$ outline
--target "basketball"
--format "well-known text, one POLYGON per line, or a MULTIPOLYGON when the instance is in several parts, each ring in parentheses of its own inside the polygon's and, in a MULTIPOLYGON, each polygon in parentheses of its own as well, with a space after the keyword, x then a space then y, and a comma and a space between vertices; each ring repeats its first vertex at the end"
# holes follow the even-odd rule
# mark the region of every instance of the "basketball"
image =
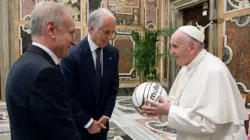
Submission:
POLYGON ((141 84, 137 87, 135 89, 132 96, 132 102, 135 108, 139 113, 143 114, 143 112, 141 108, 144 105, 149 106, 151 105, 146 102, 147 99, 152 100, 155 102, 159 102, 159 98, 160 96, 167 100, 167 93, 165 89, 160 85, 156 83, 152 82, 146 82, 141 84))

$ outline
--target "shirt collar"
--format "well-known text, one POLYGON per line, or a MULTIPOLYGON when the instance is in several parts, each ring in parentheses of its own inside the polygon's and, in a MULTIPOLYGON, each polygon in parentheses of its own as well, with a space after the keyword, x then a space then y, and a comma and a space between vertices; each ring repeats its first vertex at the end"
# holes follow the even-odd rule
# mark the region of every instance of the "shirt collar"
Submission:
POLYGON ((98 48, 99 48, 91 39, 89 34, 88 36, 88 44, 89 42, 90 49, 92 53, 98 48))
POLYGON ((187 69, 191 69, 199 64, 199 63, 204 56, 207 52, 205 49, 201 49, 203 50, 190 62, 187 66, 186 64, 187 69))
POLYGON ((34 45, 40 48, 49 54, 50 58, 51 57, 57 66, 58 62, 59 64, 57 56, 49 49, 43 45, 39 43, 35 42, 32 42, 32 45, 34 45))

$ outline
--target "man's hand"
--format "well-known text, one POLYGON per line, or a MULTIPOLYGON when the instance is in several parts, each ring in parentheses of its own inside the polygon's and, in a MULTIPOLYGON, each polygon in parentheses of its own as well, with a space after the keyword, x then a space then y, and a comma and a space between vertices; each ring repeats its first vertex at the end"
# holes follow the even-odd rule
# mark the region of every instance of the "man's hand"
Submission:
POLYGON ((108 120, 108 118, 103 116, 98 120, 100 121, 97 121, 105 126, 108 120))
POLYGON ((102 124, 95 120, 93 122, 88 129, 87 129, 90 134, 94 134, 99 133, 101 132, 101 128, 106 129, 106 126, 102 124))
POLYGON ((157 103, 151 100, 147 100, 147 103, 151 104, 151 106, 143 106, 142 108, 144 112, 145 113, 149 116, 167 115, 168 115, 169 111, 171 105, 161 97, 159 99, 159 103, 157 103))

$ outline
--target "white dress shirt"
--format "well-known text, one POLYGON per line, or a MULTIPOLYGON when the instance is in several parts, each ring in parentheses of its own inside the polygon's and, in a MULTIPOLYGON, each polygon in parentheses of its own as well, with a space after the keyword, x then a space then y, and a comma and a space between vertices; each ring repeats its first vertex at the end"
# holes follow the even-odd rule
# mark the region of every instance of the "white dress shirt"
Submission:
MULTIPOLYGON (((99 48, 91 39, 89 35, 88 36, 88 40, 89 44, 93 59, 95 68, 96 68, 96 49, 99 48)), ((100 56, 101 61, 102 73, 103 75, 103 49, 101 49, 100 56)))
POLYGON ((58 62, 59 64, 57 56, 48 48, 41 44, 36 42, 32 42, 32 45, 34 45, 40 48, 46 52, 47 52, 47 55, 48 53, 50 57, 51 57, 57 66, 58 62))
MULTIPOLYGON (((98 48, 99 48, 91 39, 89 35, 88 36, 88 41, 92 55, 95 68, 96 68, 96 54, 95 50, 98 48)), ((103 73, 103 49, 101 49, 100 55, 102 70, 102 75, 103 73)), ((83 127, 85 128, 89 128, 89 127, 93 122, 93 118, 91 118, 89 122, 83 127)), ((109 119, 111 119, 109 117, 105 116, 103 117, 105 117, 109 119)))

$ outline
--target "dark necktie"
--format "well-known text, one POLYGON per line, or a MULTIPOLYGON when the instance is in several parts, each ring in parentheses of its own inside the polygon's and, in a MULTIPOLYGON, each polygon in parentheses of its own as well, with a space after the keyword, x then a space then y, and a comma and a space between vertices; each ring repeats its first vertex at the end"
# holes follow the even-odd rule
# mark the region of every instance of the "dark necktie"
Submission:
POLYGON ((60 65, 58 64, 57 63, 56 67, 60 72, 60 65))
POLYGON ((102 48, 97 48, 96 51, 96 73, 97 83, 97 87, 98 91, 97 89, 98 93, 96 94, 99 94, 99 90, 101 81, 102 73, 101 59, 100 55, 101 51, 102 48))

